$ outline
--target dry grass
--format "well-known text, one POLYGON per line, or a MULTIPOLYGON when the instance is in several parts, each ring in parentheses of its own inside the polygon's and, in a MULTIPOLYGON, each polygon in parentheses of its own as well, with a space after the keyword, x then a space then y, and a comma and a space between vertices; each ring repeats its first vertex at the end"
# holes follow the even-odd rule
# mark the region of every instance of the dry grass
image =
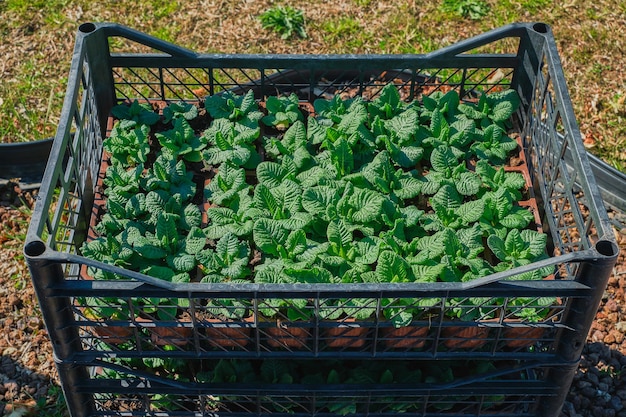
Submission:
POLYGON ((137 2, 125 0, 96 2, 59 0, 48 1, 0 0, 1 21, 0 62, 0 141, 11 142, 39 139, 53 135, 60 114, 75 32, 79 23, 90 21, 114 21, 157 36, 200 52, 246 53, 251 52, 276 53, 418 53, 427 52, 514 21, 542 21, 552 25, 575 110, 587 147, 619 168, 626 169, 626 84, 625 37, 622 33, 626 23, 626 5, 618 0, 551 2, 545 0, 505 1, 489 1, 490 13, 480 21, 469 20, 442 10, 442 1, 418 1, 397 2, 366 0, 311 1, 295 0, 288 4, 305 11, 308 39, 284 41, 276 34, 263 30, 257 16, 276 3, 267 0, 255 1, 204 0, 193 2, 154 0, 137 2))

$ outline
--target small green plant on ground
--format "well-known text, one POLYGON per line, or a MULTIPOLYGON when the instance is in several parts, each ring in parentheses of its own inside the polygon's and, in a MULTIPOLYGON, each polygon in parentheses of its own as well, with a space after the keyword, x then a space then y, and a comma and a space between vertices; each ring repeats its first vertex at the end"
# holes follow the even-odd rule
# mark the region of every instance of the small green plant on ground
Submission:
POLYGON ((444 0, 441 7, 443 11, 450 13, 454 13, 464 18, 468 18, 472 20, 478 20, 488 15, 490 8, 489 4, 483 0, 444 0))
POLYGON ((278 6, 268 9, 259 16, 263 28, 272 30, 280 34, 282 39, 288 39, 295 35, 299 36, 301 38, 307 38, 307 32, 306 34, 304 14, 301 10, 295 9, 290 6, 278 6))

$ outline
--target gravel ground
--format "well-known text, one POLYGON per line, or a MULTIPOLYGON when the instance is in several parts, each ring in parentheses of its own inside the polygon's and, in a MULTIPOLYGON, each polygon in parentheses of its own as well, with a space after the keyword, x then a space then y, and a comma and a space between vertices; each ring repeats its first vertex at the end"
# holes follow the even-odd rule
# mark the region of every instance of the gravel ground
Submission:
MULTIPOLYGON (((0 186, 0 260, 0 318, 0 349, 2 353, 0 365, 0 414, 12 417, 37 416, 60 416, 64 415, 55 367, 52 357, 52 349, 39 311, 27 268, 22 255, 22 248, 30 214, 29 207, 33 200, 33 193, 18 193, 14 186, 0 186), (9 208, 22 203, 19 209, 9 208)), ((622 251, 614 274, 610 280, 584 350, 583 359, 562 412, 562 417, 626 417, 626 301, 624 295, 626 284, 626 228, 616 232, 622 251)))
POLYGON ((570 393, 563 407, 562 416, 626 417, 626 301, 624 293, 626 286, 626 228, 621 228, 616 234, 621 251, 614 273, 610 279, 600 307, 589 333, 587 343, 584 349, 582 361, 571 388, 570 393))
POLYGON ((30 215, 29 207, 32 203, 34 196, 30 193, 17 193, 13 184, 0 186, 0 301, 0 349, 2 353, 0 365, 0 416, 21 417, 25 415, 40 416, 53 416, 58 409, 59 392, 51 345, 41 317, 22 250, 30 215), (9 208, 8 205, 19 206, 19 209, 9 208))

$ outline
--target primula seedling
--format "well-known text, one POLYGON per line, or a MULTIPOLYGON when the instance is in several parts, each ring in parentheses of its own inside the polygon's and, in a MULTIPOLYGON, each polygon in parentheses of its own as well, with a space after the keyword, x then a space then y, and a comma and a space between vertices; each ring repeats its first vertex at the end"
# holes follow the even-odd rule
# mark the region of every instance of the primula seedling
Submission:
POLYGON ((206 97, 205 102, 205 107, 213 119, 219 119, 224 118, 232 122, 237 122, 249 126, 257 126, 259 120, 264 116, 258 109, 258 105, 254 97, 254 92, 250 90, 244 95, 237 95, 229 91, 219 94, 206 97))
POLYGON ((458 229, 466 227, 479 220, 484 211, 484 201, 479 199, 462 202, 462 198, 453 186, 446 184, 429 200, 434 212, 425 214, 422 218, 422 223, 425 230, 430 231, 442 230, 447 228, 458 229))
POLYGON ((260 136, 260 129, 258 126, 252 127, 244 124, 232 122, 225 118, 221 118, 213 121, 212 125, 202 134, 203 139, 210 145, 202 152, 202 161, 205 166, 218 165, 225 162, 251 169, 255 168, 260 161, 260 157, 256 150, 252 144, 260 136))
POLYGON ((387 120, 391 119, 404 112, 407 107, 407 105, 401 98, 397 88, 394 84, 387 84, 381 91, 379 95, 370 102, 367 103, 367 108, 370 118, 374 118, 379 117, 380 119, 387 120))
POLYGON ((256 217, 258 213, 253 212, 254 205, 252 197, 247 190, 243 190, 238 193, 238 197, 232 201, 236 201, 229 207, 222 207, 220 206, 208 208, 206 213, 210 223, 203 229, 208 239, 218 239, 228 232, 241 237, 251 235, 256 217))
POLYGON ((433 194, 440 190, 442 186, 447 185, 455 188, 458 193, 464 196, 471 196, 478 193, 482 184, 481 178, 474 172, 469 170, 466 165, 465 161, 459 162, 451 148, 444 145, 440 145, 432 151, 430 159, 431 165, 431 169, 424 177, 425 181, 421 189, 425 194, 433 194))
POLYGON ((148 139, 150 128, 146 125, 138 124, 133 121, 124 120, 115 124, 108 138, 104 140, 103 145, 104 149, 111 154, 111 160, 112 164, 121 164, 125 166, 131 166, 140 165, 146 162, 150 147, 148 139))
POLYGON ((480 159, 484 159, 495 165, 503 165, 506 161, 509 154, 518 147, 517 142, 513 139, 506 135, 505 131, 495 124, 491 124, 483 130, 478 132, 476 136, 476 141, 470 147, 471 151, 480 159))
POLYGON ((475 171, 480 177, 483 183, 483 187, 488 191, 496 191, 499 189, 503 188, 512 194, 515 201, 519 201, 522 199, 522 195, 521 191, 526 187, 526 182, 523 176, 520 172, 512 172, 506 171, 504 167, 495 167, 490 164, 488 160, 477 160, 475 171))
POLYGON ((159 120, 160 116, 156 113, 155 113, 150 105, 146 103, 139 103, 138 100, 134 100, 130 105, 124 104, 115 105, 111 110, 111 112, 116 119, 133 121, 140 125, 152 126, 159 120))
POLYGON ((466 157, 466 149, 473 137, 474 133, 474 122, 461 114, 450 123, 446 118, 443 112, 436 108, 432 113, 432 117, 430 121, 429 127, 420 126, 416 136, 421 142, 423 147, 429 150, 442 146, 448 147, 458 159, 466 157))
POLYGON ((296 120, 280 138, 270 137, 265 137, 264 142, 266 154, 278 160, 283 160, 287 157, 291 158, 298 170, 302 170, 310 168, 315 164, 314 157, 308 149, 307 132, 306 128, 303 122, 296 120))
POLYGON ((213 204, 228 207, 233 206, 236 202, 235 200, 239 198, 240 192, 251 189, 251 186, 247 184, 246 179, 245 170, 241 168, 228 163, 221 164, 217 174, 205 188, 205 197, 213 204))
POLYGON ((181 158, 186 161, 191 162, 200 162, 202 159, 201 151, 206 147, 206 143, 203 137, 196 136, 188 121, 184 118, 180 117, 174 119, 174 124, 173 129, 155 134, 162 147, 162 152, 167 153, 176 159, 181 158))
POLYGON ((187 170, 185 163, 181 160, 176 160, 172 154, 168 153, 162 153, 155 161, 145 177, 143 181, 143 189, 147 191, 152 191, 161 190, 166 191, 171 195, 179 194, 183 202, 187 202, 194 196, 196 189, 196 184, 192 181, 193 173, 187 170))
POLYGON ((195 254, 200 264, 200 268, 204 274, 203 282, 238 282, 252 273, 248 267, 250 253, 250 249, 247 243, 231 233, 226 233, 217 243, 215 249, 205 249, 195 254))
POLYGON ((520 100, 518 94, 513 90, 509 89, 504 91, 485 94, 481 95, 478 103, 464 103, 459 105, 459 111, 476 122, 476 128, 485 129, 490 125, 494 124, 505 131, 511 117, 520 106, 520 100))
POLYGON ((488 236, 487 243, 493 254, 502 262, 495 267, 497 271, 507 270, 520 265, 526 265, 543 258, 547 256, 546 251, 547 236, 546 234, 527 229, 520 231, 516 229, 511 229, 504 239, 495 235, 488 236))
POLYGON ((188 121, 195 119, 199 114, 197 106, 191 103, 178 102, 176 103, 172 103, 163 109, 163 122, 168 123, 173 120, 177 118, 183 118, 188 121))
POLYGON ((299 107, 299 98, 293 93, 288 96, 271 96, 267 98, 265 105, 269 115, 264 116, 261 120, 265 125, 274 127, 279 130, 285 130, 297 121, 304 121, 304 117, 299 107))
POLYGON ((486 193, 480 198, 484 203, 484 210, 479 222, 485 236, 495 235, 504 239, 510 229, 524 229, 534 220, 534 216, 532 212, 526 208, 514 204, 515 200, 514 194, 505 188, 500 188, 495 191, 486 193))

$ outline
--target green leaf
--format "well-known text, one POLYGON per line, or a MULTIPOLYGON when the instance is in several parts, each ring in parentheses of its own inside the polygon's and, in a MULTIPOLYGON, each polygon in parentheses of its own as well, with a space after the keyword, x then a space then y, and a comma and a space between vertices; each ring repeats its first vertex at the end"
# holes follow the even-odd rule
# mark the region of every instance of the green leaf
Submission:
POLYGON ((507 251, 505 247, 505 244, 503 239, 495 235, 490 235, 487 239, 487 244, 493 253, 499 260, 503 261, 507 259, 507 251))
POLYGON ((457 158, 449 147, 441 145, 437 147, 432 151, 430 159, 431 163, 433 169, 440 172, 445 172, 448 170, 450 170, 458 164, 458 160, 457 158))
MULTIPOLYGON (((403 112, 384 122, 385 129, 389 132, 393 132, 398 141, 396 145, 403 146, 419 145, 415 140, 415 136, 419 126, 419 115, 417 110, 411 108, 403 112)), ((393 90, 397 90, 394 86, 393 90)))
POLYGON ((206 243, 206 237, 203 231, 198 227, 194 225, 184 240, 184 251, 189 254, 194 255, 198 253, 205 247, 206 243))
POLYGON ((282 138, 281 142, 286 149, 292 154, 297 150, 295 149, 304 148, 307 144, 307 133, 306 128, 303 122, 299 119, 293 123, 293 124, 285 133, 282 138))
POLYGON ((269 255, 280 256, 281 248, 284 248, 284 244, 289 234, 289 230, 280 226, 277 222, 270 219, 260 218, 254 222, 253 233, 253 239, 256 245, 260 250, 269 255))
POLYGON ((437 282, 444 269, 444 265, 439 263, 434 265, 415 264, 411 264, 412 272, 416 278, 416 282, 437 282))
POLYGON ((315 215, 319 215, 323 217, 323 213, 325 213, 328 207, 336 206, 340 198, 340 190, 333 186, 320 185, 309 188, 305 188, 302 197, 302 207, 308 212, 315 215))
POLYGON ((208 200, 215 204, 229 206, 232 201, 236 199, 240 191, 250 187, 246 182, 245 170, 238 166, 228 163, 223 163, 220 166, 217 174, 206 187, 205 191, 205 195, 208 200))
POLYGON ((491 108, 490 118, 495 122, 503 122, 509 119, 519 106, 520 104, 520 100, 516 91, 511 89, 503 91, 488 94, 486 97, 487 102, 491 108))
POLYGON ((458 215, 462 218, 465 224, 469 224, 478 221, 482 215, 484 210, 484 204, 483 200, 472 200, 462 204, 457 211, 458 215))
POLYGON ((181 101, 176 103, 171 103, 163 109, 164 123, 168 123, 175 118, 181 117, 187 120, 192 120, 198 116, 198 107, 191 103, 186 103, 181 101))
POLYGON ((177 274, 170 268, 162 266, 155 265, 151 265, 141 271, 143 273, 149 276, 163 280, 171 282, 173 277, 177 274))
POLYGON ((129 105, 124 103, 114 106, 111 110, 112 115, 119 119, 133 120, 139 124, 150 126, 156 123, 159 119, 159 115, 154 112, 150 104, 146 103, 139 103, 136 99, 129 105))
POLYGON ((372 222, 384 220, 383 218, 385 214, 385 204, 388 200, 381 194, 372 190, 360 188, 355 188, 354 193, 350 196, 349 200, 351 208, 352 220, 359 223, 367 224, 372 222))
POLYGON ((168 253, 167 249, 163 248, 159 241, 155 239, 150 239, 146 237, 141 237, 143 238, 137 240, 134 245, 134 250, 138 253, 143 257, 147 259, 157 260, 162 259, 166 257, 168 253))
POLYGON ((456 189, 461 195, 468 196, 476 195, 479 191, 482 184, 481 178, 473 172, 462 172, 456 179, 456 189))
POLYGON ((184 207, 182 215, 179 224, 182 230, 190 230, 194 227, 197 227, 201 225, 202 215, 199 208, 194 204, 189 204, 184 207))
POLYGON ((390 251, 384 251, 380 253, 376 269, 376 273, 379 275, 382 282, 414 282, 414 277, 411 268, 405 259, 390 251))
POLYGON ((158 217, 156 228, 156 237, 162 245, 166 248, 170 248, 177 243, 179 239, 178 231, 176 225, 175 217, 167 213, 160 213, 158 217))
POLYGON ((262 210, 265 210, 271 218, 282 218, 282 211, 277 200, 273 194, 267 186, 261 183, 256 186, 254 193, 254 197, 255 207, 262 210))
POLYGON ((333 250, 333 253, 343 258, 347 258, 352 242, 352 233, 343 220, 335 220, 328 223, 327 234, 327 238, 330 245, 333 250))
POLYGON ((338 177, 340 178, 351 173, 354 168, 354 158, 351 147, 345 139, 340 138, 334 145, 331 155, 331 160, 337 172, 338 177))
POLYGON ((546 253, 547 235, 533 230, 526 229, 521 231, 520 235, 523 240, 528 243, 530 256, 535 257, 540 257, 546 253))
POLYGON ((193 270, 196 266, 196 261, 194 255, 188 254, 183 252, 173 255, 168 256, 166 260, 169 267, 177 272, 188 272, 193 270))
POLYGON ((396 172, 390 160, 389 153, 386 151, 381 151, 376 155, 372 161, 364 166, 361 170, 363 177, 376 189, 384 193, 390 193, 396 179, 396 172))
POLYGON ((509 256, 516 256, 522 253, 526 249, 526 245, 523 239, 519 230, 515 229, 509 231, 505 240, 504 245, 506 252, 509 256))
POLYGON ((442 209, 458 209, 461 205, 461 198, 455 188, 450 185, 444 185, 430 200, 433 207, 436 212, 439 208, 442 209))
POLYGON ((430 129, 433 136, 443 142, 448 142, 450 128, 442 113, 439 109, 435 109, 432 114, 430 129))

